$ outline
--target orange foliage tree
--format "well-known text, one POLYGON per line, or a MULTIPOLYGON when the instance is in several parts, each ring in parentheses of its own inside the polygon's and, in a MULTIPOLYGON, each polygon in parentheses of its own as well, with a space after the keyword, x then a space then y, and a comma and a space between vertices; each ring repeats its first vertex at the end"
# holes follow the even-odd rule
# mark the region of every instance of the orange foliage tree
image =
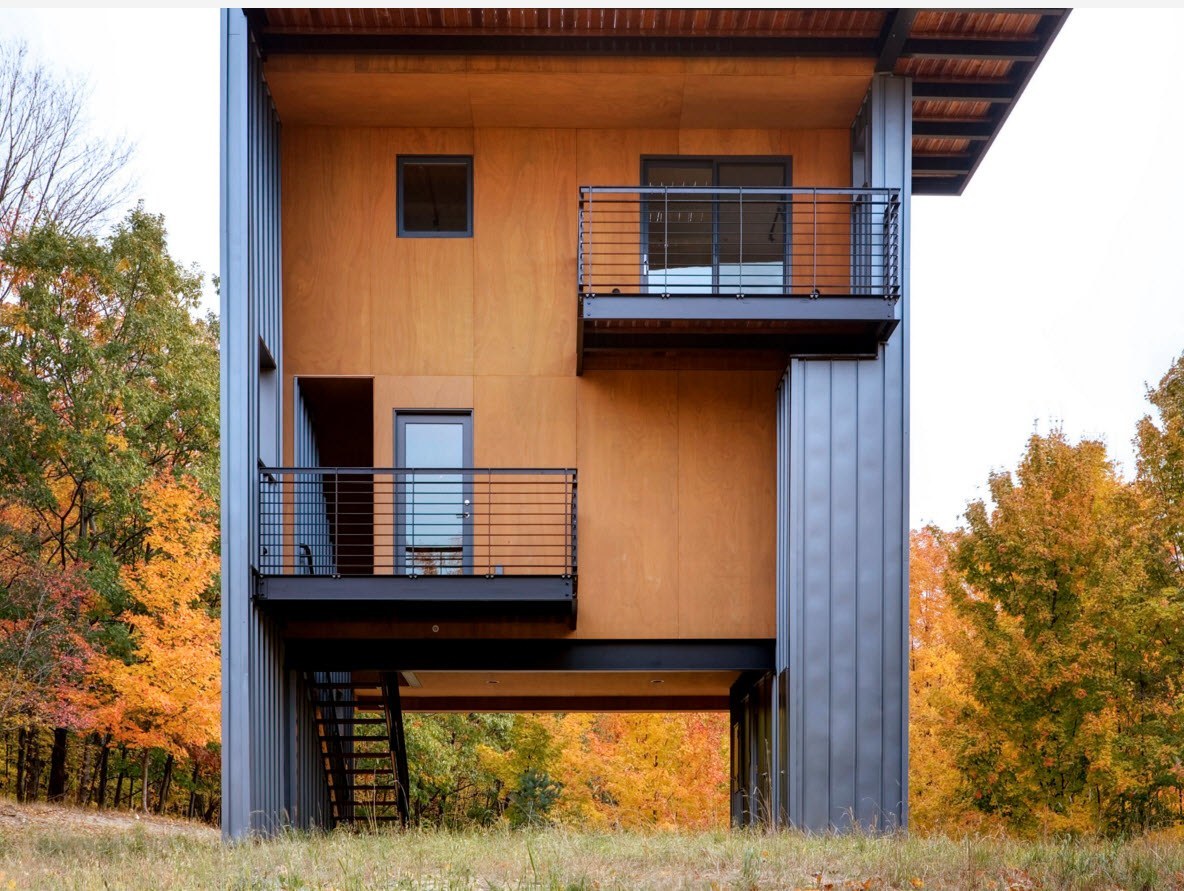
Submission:
POLYGON ((556 813, 564 822, 606 828, 704 829, 726 827, 728 820, 728 715, 720 713, 610 713, 606 714, 567 714, 553 717, 553 732, 559 753, 552 775, 563 784, 563 793, 556 806, 556 813))
POLYGON ((95 683, 108 693, 98 720, 117 740, 143 749, 145 759, 150 748, 160 748, 172 755, 191 755, 220 738, 220 634, 218 617, 211 608, 210 595, 220 565, 214 547, 217 531, 216 508, 193 481, 165 478, 150 484, 148 502, 152 523, 146 540, 148 559, 123 571, 123 580, 139 609, 126 617, 136 652, 130 662, 108 656, 96 661, 95 683))

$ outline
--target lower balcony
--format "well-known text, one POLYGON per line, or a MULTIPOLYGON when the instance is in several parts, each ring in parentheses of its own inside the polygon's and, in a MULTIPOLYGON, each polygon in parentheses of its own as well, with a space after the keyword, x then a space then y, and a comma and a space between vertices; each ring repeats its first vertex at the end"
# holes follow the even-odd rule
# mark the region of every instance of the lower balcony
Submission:
POLYGON ((721 356, 749 352, 776 354, 779 362, 787 355, 874 356, 898 325, 901 291, 901 207, 899 190, 665 186, 583 188, 580 196, 578 285, 580 366, 622 367, 649 357, 721 356))
POLYGON ((373 468, 261 468, 259 486, 259 543, 257 598, 273 609, 306 618, 359 616, 464 618, 488 616, 510 619, 529 616, 565 617, 574 623, 577 588, 577 478, 573 469, 373 468))

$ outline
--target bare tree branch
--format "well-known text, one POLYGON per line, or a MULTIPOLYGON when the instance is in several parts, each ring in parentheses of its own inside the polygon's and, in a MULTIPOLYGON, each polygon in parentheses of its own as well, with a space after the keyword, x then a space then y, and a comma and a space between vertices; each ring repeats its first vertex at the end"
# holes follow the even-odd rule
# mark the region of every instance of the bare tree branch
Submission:
POLYGON ((103 223, 127 199, 129 184, 125 171, 133 149, 123 141, 112 142, 89 135, 84 110, 87 92, 80 82, 58 78, 30 54, 24 42, 0 41, 0 231, 14 232, 52 221, 71 234, 87 233, 103 223))

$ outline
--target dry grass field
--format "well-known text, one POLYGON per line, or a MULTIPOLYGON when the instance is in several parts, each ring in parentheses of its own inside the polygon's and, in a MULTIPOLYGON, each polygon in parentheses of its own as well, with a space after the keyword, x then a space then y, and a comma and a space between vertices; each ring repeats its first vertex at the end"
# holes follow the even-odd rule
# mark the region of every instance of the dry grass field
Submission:
POLYGON ((1148 839, 1120 842, 1055 841, 1031 842, 984 838, 957 840, 938 837, 805 836, 787 833, 583 833, 569 830, 519 831, 292 834, 275 840, 223 846, 215 829, 175 821, 45 806, 22 806, 0 801, 0 889, 147 889, 240 889, 253 891, 411 889, 780 889, 995 889, 1011 891, 1034 889, 1184 889, 1184 842, 1148 839))

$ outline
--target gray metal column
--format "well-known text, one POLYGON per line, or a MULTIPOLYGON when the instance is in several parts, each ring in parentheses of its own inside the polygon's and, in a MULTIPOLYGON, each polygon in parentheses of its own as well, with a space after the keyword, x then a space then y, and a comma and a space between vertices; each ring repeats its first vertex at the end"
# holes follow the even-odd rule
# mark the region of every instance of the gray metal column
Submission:
POLYGON ((251 570, 252 493, 256 477, 254 381, 258 350, 254 314, 249 300, 247 167, 248 95, 248 38, 246 18, 240 9, 221 10, 221 273, 221 535, 222 705, 222 830, 225 838, 239 838, 250 832, 251 788, 250 640, 252 631, 251 570))
POLYGON ((259 531, 259 460, 279 462, 283 411, 282 390, 279 124, 243 11, 224 8, 221 20, 221 375, 223 710, 223 834, 234 839, 252 832, 272 833, 289 819, 295 797, 306 793, 289 782, 302 774, 287 771, 297 737, 289 726, 290 712, 298 706, 288 692, 281 635, 253 601, 254 570, 261 558, 259 531))
POLYGON ((791 825, 820 831, 853 826, 889 828, 904 825, 907 817, 907 592, 909 193, 911 178, 911 81, 889 75, 876 75, 853 132, 854 186, 901 188, 902 292, 898 310, 903 321, 875 360, 791 360, 778 400, 778 679, 787 683, 787 733, 783 788, 785 813, 791 825))

